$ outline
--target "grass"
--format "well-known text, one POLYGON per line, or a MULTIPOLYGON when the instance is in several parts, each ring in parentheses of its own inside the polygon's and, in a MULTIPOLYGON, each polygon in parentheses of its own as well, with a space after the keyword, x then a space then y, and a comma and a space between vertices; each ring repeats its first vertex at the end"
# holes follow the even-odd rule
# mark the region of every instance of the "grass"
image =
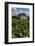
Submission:
POLYGON ((22 38, 29 37, 29 19, 22 19, 22 20, 16 17, 12 17, 12 38, 22 38))

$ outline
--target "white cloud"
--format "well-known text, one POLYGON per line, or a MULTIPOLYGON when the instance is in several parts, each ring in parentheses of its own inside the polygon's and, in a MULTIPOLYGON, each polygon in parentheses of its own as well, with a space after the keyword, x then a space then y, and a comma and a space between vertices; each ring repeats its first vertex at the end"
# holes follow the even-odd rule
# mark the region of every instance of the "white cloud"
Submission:
POLYGON ((20 12, 23 12, 21 11, 23 10, 19 9, 20 12))
POLYGON ((18 15, 20 13, 26 13, 27 17, 29 12, 24 11, 20 9, 17 10, 17 8, 13 8, 13 15, 18 15))

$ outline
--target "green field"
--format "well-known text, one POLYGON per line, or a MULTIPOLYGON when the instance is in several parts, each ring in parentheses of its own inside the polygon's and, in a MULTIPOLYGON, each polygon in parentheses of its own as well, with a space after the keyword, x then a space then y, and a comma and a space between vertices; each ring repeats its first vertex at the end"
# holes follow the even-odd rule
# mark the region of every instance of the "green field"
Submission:
POLYGON ((12 17, 12 38, 22 38, 29 37, 29 19, 22 19, 22 20, 16 17, 12 17))

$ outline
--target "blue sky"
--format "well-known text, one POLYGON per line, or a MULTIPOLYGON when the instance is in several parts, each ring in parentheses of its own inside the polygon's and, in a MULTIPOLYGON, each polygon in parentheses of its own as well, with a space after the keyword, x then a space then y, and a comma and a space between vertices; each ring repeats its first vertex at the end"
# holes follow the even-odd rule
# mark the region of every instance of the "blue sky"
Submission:
POLYGON ((28 17, 29 15, 29 8, 17 8, 13 7, 12 10, 12 16, 16 16, 20 13, 25 13, 28 17))

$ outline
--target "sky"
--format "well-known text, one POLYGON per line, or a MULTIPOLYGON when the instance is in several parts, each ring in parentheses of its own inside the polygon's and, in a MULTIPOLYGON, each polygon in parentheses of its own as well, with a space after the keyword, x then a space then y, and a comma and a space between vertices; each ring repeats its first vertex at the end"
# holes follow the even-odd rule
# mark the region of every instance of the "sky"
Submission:
POLYGON ((13 7, 12 10, 12 16, 16 16, 20 13, 25 13, 28 17, 29 15, 29 8, 17 8, 13 7))

